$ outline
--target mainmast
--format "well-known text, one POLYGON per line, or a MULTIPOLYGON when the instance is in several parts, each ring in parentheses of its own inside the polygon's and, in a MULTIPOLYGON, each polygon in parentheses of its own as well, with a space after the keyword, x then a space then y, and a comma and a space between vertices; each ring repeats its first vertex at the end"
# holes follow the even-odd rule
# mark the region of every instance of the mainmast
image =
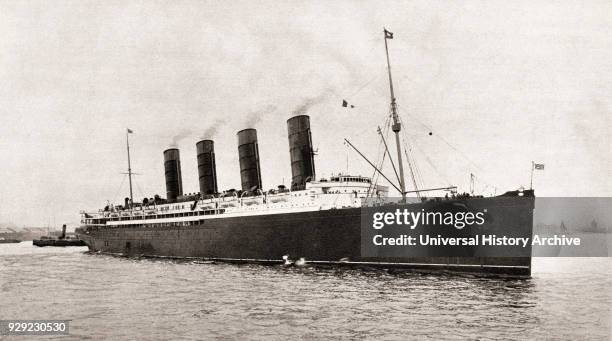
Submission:
POLYGON ((391 107, 393 122, 392 129, 395 134, 396 146, 398 157, 399 174, 400 186, 402 198, 402 202, 405 202, 406 198, 406 193, 404 177, 403 165, 401 151, 401 147, 399 133, 401 130, 401 124, 398 117, 397 110, 396 99, 394 93, 389 55, 388 48, 387 39, 393 39, 393 33, 384 29, 385 46, 388 69, 388 73, 390 90, 391 103, 391 107))
POLYGON ((127 128, 126 133, 127 156, 128 158, 128 175, 129 179, 130 197, 130 208, 132 207, 133 203, 133 197, 132 180, 131 163, 130 159, 129 138, 129 134, 134 132, 131 129, 127 128))

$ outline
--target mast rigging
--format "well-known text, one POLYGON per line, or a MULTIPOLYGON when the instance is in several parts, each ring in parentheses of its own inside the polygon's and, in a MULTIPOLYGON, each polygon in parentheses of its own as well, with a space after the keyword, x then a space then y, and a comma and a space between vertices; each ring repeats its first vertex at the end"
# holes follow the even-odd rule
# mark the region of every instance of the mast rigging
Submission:
POLYGON ((400 188, 397 187, 388 177, 384 175, 380 169, 375 165, 363 154, 347 139, 345 137, 344 141, 351 147, 367 162, 386 180, 396 189, 400 192, 400 188))
POLYGON ((389 150, 385 139, 381 129, 379 125, 378 130, 378 132, 384 145, 386 154, 389 154, 389 159, 392 166, 397 179, 398 179, 398 182, 401 182, 400 178, 396 169, 395 165, 393 161, 389 150))

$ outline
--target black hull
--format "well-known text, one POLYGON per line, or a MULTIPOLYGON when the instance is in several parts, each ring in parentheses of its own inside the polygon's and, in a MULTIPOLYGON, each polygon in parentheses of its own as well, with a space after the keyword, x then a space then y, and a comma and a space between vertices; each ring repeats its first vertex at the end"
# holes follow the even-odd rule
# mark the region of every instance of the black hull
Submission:
MULTIPOLYGON (((281 263, 284 254, 295 260, 302 257, 312 264, 334 264, 356 266, 369 266, 389 268, 406 268, 418 270, 437 270, 517 276, 531 276, 531 257, 435 257, 401 258, 361 257, 361 208, 355 208, 330 210, 242 217, 229 217, 200 220, 197 225, 185 226, 174 226, 170 224, 160 227, 85 227, 77 229, 77 236, 86 243, 91 251, 134 256, 193 258, 237 262, 281 263)), ((495 197, 462 199, 475 209, 484 207, 494 210, 501 210, 508 221, 498 221, 489 227, 493 233, 504 234, 504 229, 520 229, 532 234, 533 197, 495 197)), ((419 204, 412 204, 411 209, 420 209, 419 204)))

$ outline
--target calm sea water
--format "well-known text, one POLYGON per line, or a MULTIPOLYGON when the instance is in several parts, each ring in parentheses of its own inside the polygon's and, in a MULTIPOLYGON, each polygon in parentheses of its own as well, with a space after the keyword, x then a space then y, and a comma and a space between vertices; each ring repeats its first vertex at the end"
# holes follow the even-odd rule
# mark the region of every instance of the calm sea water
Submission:
POLYGON ((85 253, 86 248, 36 248, 29 241, 18 244, 0 244, 0 319, 71 319, 70 338, 79 339, 297 339, 464 339, 610 339, 612 332, 612 258, 535 258, 533 278, 528 280, 501 280, 439 275, 391 274, 386 272, 338 269, 286 268, 279 266, 204 264, 196 262, 124 258, 85 253))

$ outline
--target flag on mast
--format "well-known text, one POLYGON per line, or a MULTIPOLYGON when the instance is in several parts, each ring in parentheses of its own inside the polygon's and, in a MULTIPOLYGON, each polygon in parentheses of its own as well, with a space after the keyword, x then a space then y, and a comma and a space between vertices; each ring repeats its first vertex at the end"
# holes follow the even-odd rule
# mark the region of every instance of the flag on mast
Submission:
POLYGON ((127 129, 127 133, 133 133, 133 130, 132 130, 128 128, 127 129))
POLYGON ((546 165, 542 164, 534 163, 534 169, 537 170, 544 170, 545 166, 546 165))
POLYGON ((385 39, 393 39, 393 33, 385 29, 384 28, 385 39))

